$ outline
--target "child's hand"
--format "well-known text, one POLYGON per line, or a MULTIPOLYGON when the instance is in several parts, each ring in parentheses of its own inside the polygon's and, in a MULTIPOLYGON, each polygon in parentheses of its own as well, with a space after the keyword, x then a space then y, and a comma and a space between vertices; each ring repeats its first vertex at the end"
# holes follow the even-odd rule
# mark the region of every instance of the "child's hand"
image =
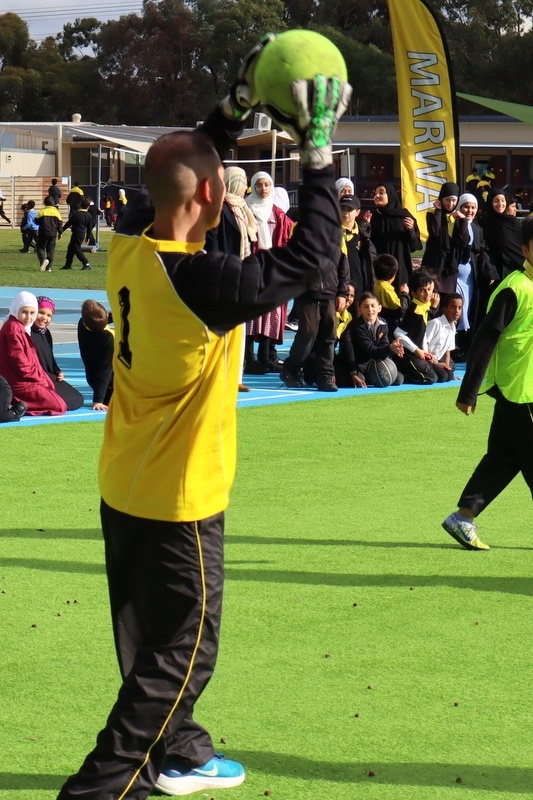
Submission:
POLYGON ((94 403, 93 406, 93 410, 98 411, 106 411, 108 410, 108 406, 102 403, 94 403))
POLYGON ((57 374, 57 381, 60 382, 64 380, 64 375, 62 371, 59 371, 57 374))
POLYGON ((356 374, 352 374, 351 376, 352 382, 354 388, 367 388, 367 385, 365 381, 357 375, 356 374))
POLYGON ((442 204, 440 200, 438 199, 436 199, 433 204, 436 209, 442 209, 442 204))
POLYGON ((461 211, 456 209, 456 210, 452 212, 451 216, 452 216, 457 219, 461 219, 465 218, 465 216, 461 211))
POLYGON ((425 353, 421 348, 417 348, 413 353, 414 356, 420 359, 425 359, 425 353))
POLYGON ((408 230, 409 230, 413 229, 414 225, 414 220, 410 217, 405 217, 403 220, 404 227, 408 230))
POLYGON ((395 339, 395 340, 391 342, 389 346, 392 351, 399 357, 403 357, 404 353, 404 348, 399 339, 395 339))
POLYGON ((341 313, 345 310, 346 306, 346 299, 345 297, 337 296, 336 299, 335 304, 335 308, 337 312, 341 313))
POLYGON ((366 222, 370 223, 372 218, 372 212, 369 210, 368 210, 364 213, 363 218, 363 220, 366 222))
POLYGON ((438 292, 434 292, 431 297, 431 302, 430 300, 431 306, 436 309, 439 305, 440 301, 440 296, 438 292))
POLYGON ((409 294, 409 287, 407 283, 403 283, 405 284, 400 285, 400 293, 404 293, 409 294))

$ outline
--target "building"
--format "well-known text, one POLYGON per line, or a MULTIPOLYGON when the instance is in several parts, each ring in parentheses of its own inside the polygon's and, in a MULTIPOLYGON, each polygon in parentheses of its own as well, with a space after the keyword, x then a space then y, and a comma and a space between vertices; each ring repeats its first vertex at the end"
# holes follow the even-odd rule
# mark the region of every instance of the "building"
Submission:
MULTIPOLYGON (((119 186, 136 188, 143 183, 144 157, 151 143, 171 128, 120 126, 106 126, 82 121, 80 115, 74 114, 71 122, 53 123, 0 123, 0 186, 7 198, 4 209, 16 226, 20 217, 20 205, 28 199, 42 200, 52 177, 59 178, 65 198, 72 182, 77 181, 97 202, 100 192, 111 183, 111 191, 117 192, 119 186)), ((490 164, 497 186, 523 187, 533 200, 533 154, 532 127, 506 115, 461 117, 459 122, 460 132, 461 183, 475 165, 481 173, 490 164)), ((397 117, 359 117, 345 116, 338 125, 334 145, 337 173, 354 178, 358 195, 369 200, 375 186, 385 181, 400 185, 399 125, 397 117)), ((261 168, 274 175, 276 182, 294 191, 298 185, 299 171, 298 154, 289 136, 272 128, 270 119, 264 114, 256 113, 252 127, 244 131, 230 163, 239 163, 250 176, 261 168)))

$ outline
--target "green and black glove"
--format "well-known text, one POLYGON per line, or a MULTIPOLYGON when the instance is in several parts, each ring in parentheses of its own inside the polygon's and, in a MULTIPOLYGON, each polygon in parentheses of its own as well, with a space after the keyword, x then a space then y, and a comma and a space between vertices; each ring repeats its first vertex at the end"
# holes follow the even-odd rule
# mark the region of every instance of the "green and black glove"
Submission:
POLYGON ((277 37, 273 33, 267 33, 261 39, 247 54, 239 70, 237 78, 232 85, 228 94, 220 103, 223 114, 230 120, 243 120, 247 118, 254 107, 258 105, 260 101, 256 91, 253 79, 253 73, 257 59, 266 45, 277 37))
POLYGON ((291 88, 295 111, 294 116, 287 116, 266 104, 265 109, 277 125, 288 132, 299 146, 302 166, 314 169, 322 168, 332 163, 332 138, 337 122, 344 113, 349 103, 353 88, 336 77, 329 79, 319 73, 312 81, 298 80, 293 83, 291 88))

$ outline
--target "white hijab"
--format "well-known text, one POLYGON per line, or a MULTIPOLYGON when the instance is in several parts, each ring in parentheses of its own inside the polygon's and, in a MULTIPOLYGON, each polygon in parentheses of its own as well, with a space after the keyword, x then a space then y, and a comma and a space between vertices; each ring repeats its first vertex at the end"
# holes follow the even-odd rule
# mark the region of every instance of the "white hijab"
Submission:
MULTIPOLYGON (((478 199, 473 194, 469 193, 463 193, 459 198, 457 205, 457 209, 460 211, 461 207, 466 203, 473 203, 478 209, 478 199)), ((471 222, 469 219, 468 224, 469 240, 469 244, 472 245, 474 240, 474 236, 471 222)))
POLYGON ((353 182, 349 178, 342 177, 335 181, 335 186, 339 195, 342 189, 347 186, 351 189, 350 194, 355 196, 355 190, 353 182))
MULTIPOLYGON (((38 312, 38 303, 35 295, 26 291, 21 291, 12 300, 9 307, 9 316, 5 319, 8 319, 10 315, 18 319, 18 314, 21 308, 28 306, 33 308, 38 312)), ((30 335, 32 324, 24 327, 26 332, 30 335)))
POLYGON ((284 187, 278 186, 274 190, 274 204, 278 207, 285 213, 289 212, 290 206, 290 199, 287 191, 284 187))
POLYGON ((252 212, 257 222, 259 249, 270 249, 272 246, 272 238, 268 220, 272 217, 274 202, 274 188, 272 179, 270 175, 262 170, 253 175, 251 182, 251 192, 246 199, 246 203, 252 212), (270 180, 271 188, 270 194, 265 198, 259 197, 255 190, 255 185, 260 178, 270 180))

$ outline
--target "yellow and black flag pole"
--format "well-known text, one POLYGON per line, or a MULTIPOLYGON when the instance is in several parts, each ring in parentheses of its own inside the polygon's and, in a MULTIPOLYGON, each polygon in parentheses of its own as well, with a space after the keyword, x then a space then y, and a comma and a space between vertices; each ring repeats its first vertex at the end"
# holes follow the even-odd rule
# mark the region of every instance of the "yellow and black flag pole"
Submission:
POLYGON ((446 182, 459 182, 459 136, 453 79, 447 45, 439 22, 423 0, 388 0, 397 82, 400 132, 402 203, 416 218, 424 240, 426 236, 425 216, 438 196, 441 186, 446 182))

